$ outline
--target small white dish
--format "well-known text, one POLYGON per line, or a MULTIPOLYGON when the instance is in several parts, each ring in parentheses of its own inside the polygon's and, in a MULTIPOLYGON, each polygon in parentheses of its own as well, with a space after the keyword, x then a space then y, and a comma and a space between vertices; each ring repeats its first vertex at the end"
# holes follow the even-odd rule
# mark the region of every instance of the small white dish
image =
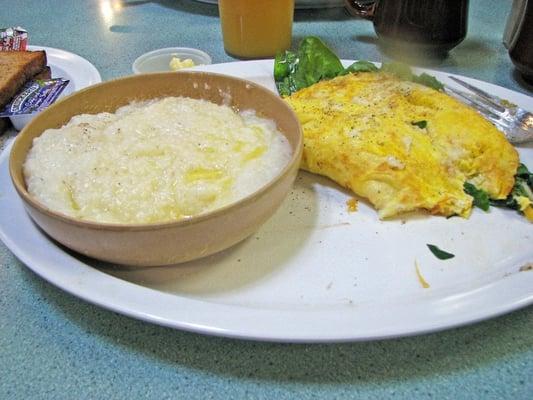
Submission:
POLYGON ((148 52, 138 57, 134 62, 132 66, 132 70, 134 74, 152 73, 159 72, 165 72, 172 71, 169 64, 173 57, 177 57, 181 60, 190 59, 194 62, 195 66, 202 65, 208 65, 212 63, 211 57, 206 53, 200 50, 192 48, 176 47, 171 47, 169 48, 163 48, 148 52))

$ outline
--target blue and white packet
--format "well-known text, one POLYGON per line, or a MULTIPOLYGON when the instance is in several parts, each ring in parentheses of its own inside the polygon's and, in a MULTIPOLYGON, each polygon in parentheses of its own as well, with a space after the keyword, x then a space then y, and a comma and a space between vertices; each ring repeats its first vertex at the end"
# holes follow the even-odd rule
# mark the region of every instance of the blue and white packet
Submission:
POLYGON ((34 80, 27 82, 20 92, 0 111, 0 117, 6 117, 31 114, 41 111, 47 107, 55 101, 70 81, 62 78, 53 78, 55 79, 38 80, 34 80))

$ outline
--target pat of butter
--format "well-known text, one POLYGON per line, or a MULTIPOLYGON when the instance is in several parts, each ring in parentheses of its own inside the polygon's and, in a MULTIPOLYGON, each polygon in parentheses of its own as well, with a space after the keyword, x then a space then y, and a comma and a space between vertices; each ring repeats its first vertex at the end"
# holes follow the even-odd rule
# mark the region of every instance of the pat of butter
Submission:
POLYGON ((170 60, 169 66, 172 71, 176 71, 185 68, 192 67, 196 66, 192 59, 187 59, 181 60, 180 58, 176 57, 172 57, 171 62, 170 60))

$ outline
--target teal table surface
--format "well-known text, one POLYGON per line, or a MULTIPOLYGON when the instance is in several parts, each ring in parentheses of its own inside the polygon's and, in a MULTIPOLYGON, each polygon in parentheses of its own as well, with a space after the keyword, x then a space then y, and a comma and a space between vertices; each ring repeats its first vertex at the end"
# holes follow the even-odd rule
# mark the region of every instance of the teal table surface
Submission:
MULTIPOLYGON (((275 399, 341 398, 533 399, 533 308, 529 307, 495 319, 438 333, 382 341, 338 344, 276 344, 224 339, 177 331, 131 319, 86 303, 50 285, 26 267, 0 242, 0 399, 47 399, 226 398, 275 399)), ((96 66, 105 80, 130 74, 133 60, 146 51, 169 46, 195 47, 208 52, 216 63, 235 61, 224 52, 216 5, 182 0, 138 1, 74 0, 12 1, 0 0, 0 27, 21 25, 30 32, 30 43, 68 50, 86 58, 96 66)), ((506 19, 511 7, 511 0, 477 0, 470 3, 468 37, 443 60, 426 62, 422 65, 488 81, 531 95, 531 89, 516 73, 501 41, 506 19)), ((370 22, 351 18, 343 8, 296 10, 293 46, 305 35, 318 35, 343 58, 381 61, 389 58, 381 52, 370 22)))

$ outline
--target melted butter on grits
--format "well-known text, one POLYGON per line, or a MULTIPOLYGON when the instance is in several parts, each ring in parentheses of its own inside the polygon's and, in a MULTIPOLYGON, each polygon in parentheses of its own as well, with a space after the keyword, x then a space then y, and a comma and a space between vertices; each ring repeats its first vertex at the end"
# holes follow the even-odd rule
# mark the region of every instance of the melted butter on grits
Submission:
POLYGON ((304 148, 302 168, 328 177, 359 195, 366 198, 378 209, 380 218, 384 218, 415 210, 428 210, 431 214, 469 216, 472 206, 472 197, 464 192, 463 185, 467 181, 484 190, 494 199, 504 199, 512 188, 519 161, 517 152, 497 129, 474 110, 443 93, 415 83, 402 81, 388 74, 375 72, 352 74, 321 82, 301 90, 286 98, 298 116, 304 130, 304 148))
POLYGON ((86 114, 73 117, 70 122, 60 129, 49 129, 35 139, 24 165, 24 174, 29 193, 51 209, 84 220, 115 223, 149 223, 170 221, 200 214, 224 206, 252 193, 272 179, 285 167, 291 157, 291 149, 285 137, 277 130, 274 122, 257 116, 253 111, 236 112, 231 108, 200 100, 176 97, 171 97, 147 102, 134 103, 121 108, 115 113, 86 114))

